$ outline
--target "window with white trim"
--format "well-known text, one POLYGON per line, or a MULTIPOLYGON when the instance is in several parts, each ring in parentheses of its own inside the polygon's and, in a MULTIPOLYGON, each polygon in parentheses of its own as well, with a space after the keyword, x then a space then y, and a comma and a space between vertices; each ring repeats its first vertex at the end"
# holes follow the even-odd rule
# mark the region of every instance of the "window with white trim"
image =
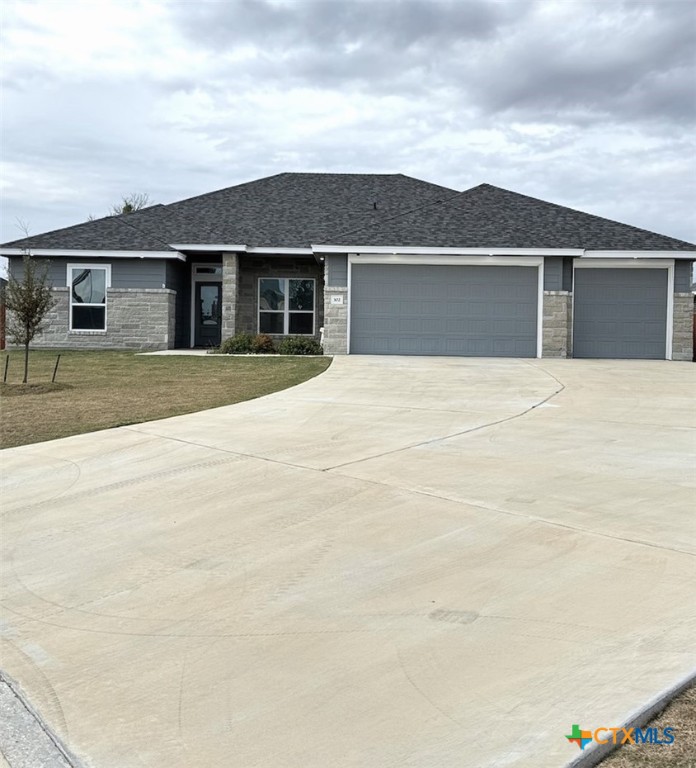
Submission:
POLYGON ((67 282, 70 293, 70 331, 105 331, 107 326, 107 314, 106 301, 107 289, 110 285, 110 265, 70 264, 68 268, 67 282))
POLYGON ((314 335, 315 315, 315 280, 304 278, 260 278, 258 288, 258 302, 259 314, 258 323, 259 333, 279 335, 314 335))

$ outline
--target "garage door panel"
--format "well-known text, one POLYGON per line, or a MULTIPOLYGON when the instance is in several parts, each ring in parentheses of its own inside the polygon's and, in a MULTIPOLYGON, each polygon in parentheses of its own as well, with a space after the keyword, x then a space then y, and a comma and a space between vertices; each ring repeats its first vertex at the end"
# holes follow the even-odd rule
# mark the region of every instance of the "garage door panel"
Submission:
POLYGON ((664 359, 666 355, 667 291, 667 270, 647 268, 582 268, 575 271, 574 292, 573 357, 627 359, 664 359))
POLYGON ((534 357, 536 353, 538 284, 538 270, 534 267, 411 265, 353 265, 351 280, 351 352, 365 354, 506 356, 534 357))

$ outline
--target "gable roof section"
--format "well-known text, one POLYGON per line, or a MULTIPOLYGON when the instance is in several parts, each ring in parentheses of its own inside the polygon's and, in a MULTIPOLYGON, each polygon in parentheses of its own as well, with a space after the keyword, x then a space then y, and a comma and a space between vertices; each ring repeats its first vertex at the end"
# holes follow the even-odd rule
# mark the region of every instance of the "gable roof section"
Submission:
POLYGON ((490 248, 546 248, 600 250, 695 250, 696 245, 669 237, 486 184, 482 184, 447 199, 369 226, 341 233, 335 245, 366 246, 490 248))

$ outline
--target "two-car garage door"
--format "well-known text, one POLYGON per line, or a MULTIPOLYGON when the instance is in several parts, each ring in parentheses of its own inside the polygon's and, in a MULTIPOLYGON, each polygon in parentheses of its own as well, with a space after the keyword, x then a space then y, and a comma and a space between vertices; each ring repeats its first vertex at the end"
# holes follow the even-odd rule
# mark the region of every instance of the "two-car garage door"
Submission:
POLYGON ((469 356, 533 357, 537 355, 538 267, 528 266, 432 265, 419 264, 352 264, 350 352, 358 354, 446 355, 469 356))

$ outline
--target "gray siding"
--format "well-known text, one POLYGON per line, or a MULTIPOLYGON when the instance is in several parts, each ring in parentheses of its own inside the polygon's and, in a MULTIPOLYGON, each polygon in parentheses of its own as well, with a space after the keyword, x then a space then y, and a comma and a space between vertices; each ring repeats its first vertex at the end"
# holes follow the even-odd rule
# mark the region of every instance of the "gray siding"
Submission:
POLYGON ((544 290, 549 291, 558 291, 563 290, 563 257, 548 257, 544 259, 544 290))
POLYGON ((327 285, 334 287, 347 287, 348 281, 348 257, 344 254, 330 254, 326 256, 326 263, 327 285))
POLYGON ((562 284, 562 290, 572 292, 573 288, 573 257, 563 257, 562 284))
POLYGON ((679 259, 675 261, 674 278, 674 289, 675 293, 685 293, 691 291, 692 274, 692 270, 694 262, 691 261, 679 259))
MULTIPOLYGON (((112 260, 97 258, 73 258, 53 257, 49 259, 36 258, 36 261, 49 264, 48 276, 54 288, 67 287, 67 265, 85 263, 111 265, 111 272, 112 288, 142 288, 161 289, 166 287, 166 260, 144 259, 116 259, 112 260)), ((22 258, 12 257, 10 261, 10 270, 20 280, 23 273, 22 258)))
POLYGON ((575 271, 573 342, 573 357, 582 358, 641 359, 664 359, 666 355, 667 269, 635 268, 582 268, 575 271))
POLYGON ((491 356, 535 357, 537 340, 538 272, 534 267, 411 265, 353 265, 352 278, 350 353, 375 354, 491 356))

